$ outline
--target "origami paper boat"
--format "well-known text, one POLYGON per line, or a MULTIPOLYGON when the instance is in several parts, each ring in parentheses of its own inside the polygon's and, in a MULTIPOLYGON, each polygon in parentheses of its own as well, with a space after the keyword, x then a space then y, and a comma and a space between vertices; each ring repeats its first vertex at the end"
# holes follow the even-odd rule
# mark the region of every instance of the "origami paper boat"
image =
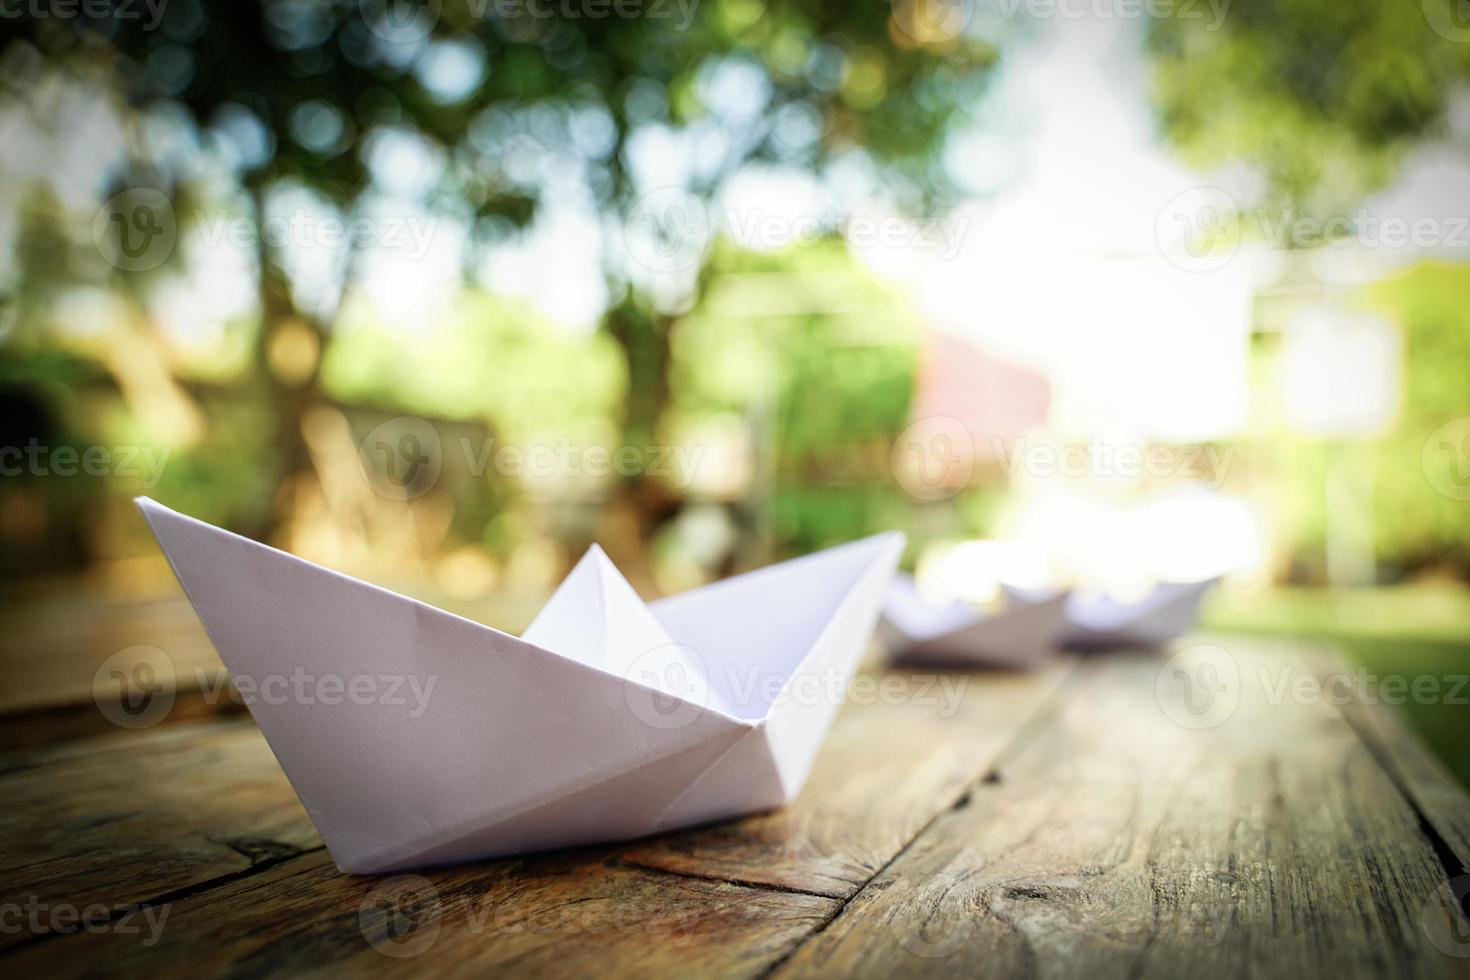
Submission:
MULTIPOLYGON (((1099 649, 1132 646, 1155 646, 1176 638, 1191 630, 1197 621, 1203 597, 1219 578, 1189 583, 1160 583, 1147 595, 1136 601, 1120 601, 1104 593, 1089 594, 1073 592, 1066 602, 1066 625, 1058 639, 1061 645, 1085 649, 1099 649)), ((1054 601, 1054 596, 1036 593, 1011 592, 1011 598, 1026 602, 1041 603, 1054 601)))
POLYGON ((1034 666, 1048 658, 1065 623, 1066 593, 1035 602, 1018 597, 1009 599, 1005 608, 989 616, 960 601, 934 608, 922 599, 911 576, 896 573, 885 596, 879 635, 896 660, 938 665, 1016 667, 1034 666))
POLYGON ((376 873, 591 842, 627 839, 781 805, 797 796, 873 629, 881 599, 903 545, 902 534, 888 533, 783 563, 645 605, 599 548, 587 553, 520 639, 314 564, 138 498, 138 504, 235 681, 248 678, 258 693, 249 708, 335 860, 345 873, 376 873))

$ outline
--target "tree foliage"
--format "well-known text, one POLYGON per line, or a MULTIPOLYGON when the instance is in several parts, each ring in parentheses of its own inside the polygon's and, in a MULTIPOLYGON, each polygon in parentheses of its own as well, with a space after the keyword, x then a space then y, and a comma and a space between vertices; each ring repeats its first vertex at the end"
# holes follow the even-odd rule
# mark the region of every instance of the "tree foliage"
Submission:
POLYGON ((1241 161, 1260 168, 1267 179, 1269 203, 1322 214, 1339 213, 1389 180, 1405 150, 1441 126, 1455 89, 1470 77, 1470 46, 1437 33, 1431 13, 1443 6, 1443 26, 1450 23, 1452 0, 1395 3, 1370 0, 1231 0, 1219 22, 1187 13, 1200 7, 1185 0, 1170 0, 1170 15, 1151 19, 1149 46, 1155 65, 1155 98, 1166 133, 1196 165, 1212 167, 1241 161))

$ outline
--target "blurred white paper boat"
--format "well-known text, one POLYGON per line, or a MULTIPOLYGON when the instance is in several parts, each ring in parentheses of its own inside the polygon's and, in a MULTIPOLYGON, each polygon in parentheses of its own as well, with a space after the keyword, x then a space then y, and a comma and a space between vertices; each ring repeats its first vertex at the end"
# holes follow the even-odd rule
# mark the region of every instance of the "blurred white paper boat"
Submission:
MULTIPOLYGON (((1085 649, 1097 649, 1159 645, 1182 635, 1194 627, 1205 595, 1218 577, 1191 583, 1158 583, 1151 592, 1136 601, 1121 601, 1105 593, 1072 592, 1066 603, 1066 625, 1058 639, 1063 646, 1085 649)), ((1043 593, 1011 591, 1010 598, 1038 603, 1054 601, 1055 597, 1043 593)))
POLYGON ((897 572, 884 599, 880 636, 896 660, 942 666, 977 666, 1015 668, 1037 666, 1052 654, 1055 642, 1064 625, 1065 593, 1039 601, 1028 601, 1020 597, 1008 598, 1006 608, 989 616, 958 600, 940 608, 925 603, 911 576, 897 572))
POLYGON ((599 548, 587 552, 521 639, 313 564, 139 498, 139 505, 239 689, 244 677, 256 691, 249 708, 335 860, 345 873, 376 873, 591 842, 627 839, 785 804, 798 794, 871 633, 904 537, 891 532, 783 563, 645 605, 599 548))

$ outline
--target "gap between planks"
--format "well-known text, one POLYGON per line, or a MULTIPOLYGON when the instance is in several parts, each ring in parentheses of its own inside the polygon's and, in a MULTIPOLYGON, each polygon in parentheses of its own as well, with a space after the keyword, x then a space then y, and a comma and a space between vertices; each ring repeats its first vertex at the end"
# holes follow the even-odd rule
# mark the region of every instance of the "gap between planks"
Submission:
MULTIPOLYGON (((1465 875, 1470 864, 1450 839, 1466 847, 1465 827, 1443 806, 1443 801, 1431 796, 1421 803, 1422 781, 1414 779, 1415 752, 1423 753, 1416 734, 1402 726, 1402 719, 1393 716, 1394 709, 1371 703, 1329 701, 1375 768, 1412 813, 1423 840, 1447 881, 1465 875), (1448 821, 1442 831, 1436 819, 1448 821), (1411 754, 1407 760, 1400 758, 1406 750, 1411 754)), ((1041 725, 1060 716, 1088 673, 1079 659, 1067 677, 1013 734, 995 756, 996 762, 947 809, 939 811, 854 893, 842 900, 830 915, 761 971, 759 980, 768 980, 866 896, 888 868, 903 859, 944 815, 964 809, 979 785, 1002 782, 1004 768, 1011 757, 1041 725)), ((1306 650, 1305 665, 1321 678, 1343 671, 1346 660, 1338 648, 1329 646, 1306 650)), ((1450 776, 1441 774, 1461 800, 1466 796, 1450 776)), ((1156 936, 1150 933, 1145 942, 1150 944, 1156 936)), ((1464 911, 1470 916, 1470 901, 1464 911)))
MULTIPOLYGON (((141 901, 111 908, 105 924, 110 926, 139 907, 159 907, 181 902, 246 879, 255 875, 325 850, 324 845, 305 849, 291 849, 290 853, 263 858, 242 869, 155 895, 141 901)), ((0 960, 62 937, 83 934, 84 929, 67 932, 55 930, 38 932, 0 949, 0 960)), ((230 841, 221 841, 224 845, 234 847, 230 841)))
POLYGON ((1375 732, 1368 729, 1354 712, 1341 711, 1345 720, 1388 780, 1417 818, 1420 829, 1438 860, 1448 881, 1468 874, 1466 863, 1436 826, 1421 804, 1386 746, 1375 732))
MULTIPOLYGON (((999 773, 1014 750, 1036 727, 1059 710, 1058 702, 1075 686, 1082 660, 1076 659, 1066 666, 1064 675, 970 778, 963 783, 952 802, 938 808, 916 828, 894 853, 845 896, 773 882, 671 869, 636 859, 618 856, 614 860, 620 865, 651 874, 725 884, 768 893, 797 895, 834 901, 833 912, 758 975, 767 977, 808 941, 819 934, 900 857, 943 815, 962 808, 970 802, 975 786, 997 782, 999 773)), ((151 896, 133 904, 152 906, 175 903, 197 898, 325 850, 323 846, 299 848, 279 842, 263 841, 290 851, 254 860, 249 866, 151 896)), ((0 960, 42 943, 75 933, 47 932, 0 949, 0 960)), ((15 767, 19 770, 43 765, 53 760, 43 759, 15 767)), ((215 841, 250 856, 230 840, 215 841)), ((632 847, 645 841, 634 841, 632 847)))
POLYGON ((769 964, 758 976, 758 980, 768 980, 812 940, 818 937, 855 902, 867 893, 872 883, 909 852, 915 842, 920 839, 945 815, 968 807, 977 786, 1001 783, 1005 764, 1015 750, 1035 731, 1052 718, 1057 717, 1075 688, 1079 686, 1084 658, 1077 658, 1071 664, 1064 679, 1052 689, 1037 707, 1015 730, 980 773, 970 780, 951 804, 931 815, 897 851, 848 896, 839 899, 831 914, 769 964))

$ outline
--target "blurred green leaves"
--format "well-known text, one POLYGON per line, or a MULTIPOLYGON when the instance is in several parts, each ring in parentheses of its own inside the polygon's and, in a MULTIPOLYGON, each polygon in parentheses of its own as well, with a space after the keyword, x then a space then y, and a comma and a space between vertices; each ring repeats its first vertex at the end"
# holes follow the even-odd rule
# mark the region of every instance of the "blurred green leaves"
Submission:
POLYGON ((1470 45, 1454 43, 1432 29, 1421 2, 1339 2, 1335 0, 1232 0, 1218 27, 1208 18, 1182 16, 1190 0, 1168 0, 1176 16, 1150 18, 1149 48, 1155 63, 1155 97, 1166 132, 1194 164, 1207 168, 1240 161, 1261 167, 1269 183, 1269 205, 1317 214, 1340 213, 1356 205, 1364 194, 1386 183, 1406 148, 1439 125, 1452 93, 1470 77, 1470 45))

